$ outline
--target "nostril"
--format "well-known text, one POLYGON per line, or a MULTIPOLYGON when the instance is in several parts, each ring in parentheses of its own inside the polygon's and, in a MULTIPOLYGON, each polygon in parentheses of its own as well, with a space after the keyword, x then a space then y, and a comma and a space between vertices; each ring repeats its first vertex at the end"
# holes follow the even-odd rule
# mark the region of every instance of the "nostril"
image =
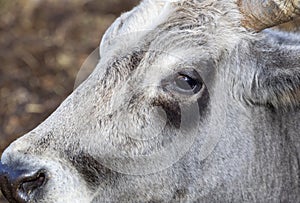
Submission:
POLYGON ((20 177, 19 183, 17 184, 18 186, 17 192, 19 197, 20 196, 23 199, 27 200, 33 192, 34 192, 43 185, 45 184, 46 180, 46 174, 45 170, 40 170, 33 174, 23 176, 25 177, 20 177))
POLYGON ((42 186, 47 182, 47 175, 46 170, 42 169, 37 171, 21 170, 17 170, 12 167, 9 167, 5 165, 1 165, 0 161, 0 188, 7 199, 11 202, 27 202, 34 197, 37 193, 41 191, 42 186))

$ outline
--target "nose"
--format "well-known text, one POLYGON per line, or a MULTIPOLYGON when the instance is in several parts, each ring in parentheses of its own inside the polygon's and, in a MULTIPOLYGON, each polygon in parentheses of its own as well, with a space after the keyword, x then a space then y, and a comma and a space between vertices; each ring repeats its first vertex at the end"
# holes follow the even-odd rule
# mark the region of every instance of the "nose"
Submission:
POLYGON ((13 203, 23 203, 28 202, 31 198, 46 182, 46 170, 43 169, 34 171, 26 170, 20 170, 12 168, 6 165, 2 165, 0 161, 0 187, 3 194, 7 199, 9 201, 13 203))

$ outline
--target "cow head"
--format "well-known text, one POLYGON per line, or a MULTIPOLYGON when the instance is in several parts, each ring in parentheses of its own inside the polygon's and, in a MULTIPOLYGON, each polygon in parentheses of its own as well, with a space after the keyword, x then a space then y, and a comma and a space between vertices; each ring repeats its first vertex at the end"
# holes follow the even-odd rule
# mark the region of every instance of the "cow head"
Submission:
POLYGON ((300 96, 300 38, 295 35, 261 30, 290 20, 299 13, 299 1, 274 1, 188 0, 144 0, 140 5, 116 20, 106 33, 100 45, 100 60, 96 68, 86 81, 75 90, 48 119, 36 128, 10 145, 3 154, 0 166, 0 181, 3 192, 10 202, 158 202, 187 201, 230 201, 278 199, 287 197, 299 201, 299 181, 292 181, 291 177, 299 175, 299 150, 286 150, 287 142, 280 138, 283 134, 296 144, 300 142, 294 135, 300 128, 299 124, 292 124, 289 115, 300 118, 298 107, 300 96), (285 133, 280 132, 273 124, 290 126, 285 133), (268 183, 270 176, 274 176, 274 182, 268 183), (288 163, 283 162, 292 157, 288 163), (291 178, 290 182, 284 180, 291 178))

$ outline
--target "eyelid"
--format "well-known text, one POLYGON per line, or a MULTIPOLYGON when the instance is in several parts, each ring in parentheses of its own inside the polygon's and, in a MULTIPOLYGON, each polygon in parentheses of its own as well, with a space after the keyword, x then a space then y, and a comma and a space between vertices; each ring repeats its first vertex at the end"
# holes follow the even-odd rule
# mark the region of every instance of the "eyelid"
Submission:
POLYGON ((198 73, 194 70, 190 71, 191 70, 183 70, 179 72, 176 74, 186 76, 191 78, 195 80, 199 80, 197 79, 201 78, 198 73))

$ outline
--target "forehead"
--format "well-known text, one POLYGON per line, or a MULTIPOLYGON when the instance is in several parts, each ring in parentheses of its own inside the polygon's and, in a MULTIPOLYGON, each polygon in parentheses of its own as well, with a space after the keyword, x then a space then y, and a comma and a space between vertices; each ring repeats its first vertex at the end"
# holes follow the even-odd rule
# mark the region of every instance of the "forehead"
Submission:
MULTIPOLYGON (((143 0, 141 4, 129 12, 125 13, 118 18, 112 25, 108 30, 104 36, 101 43, 100 48, 101 53, 104 54, 104 50, 110 45, 115 45, 116 42, 120 43, 121 39, 127 38, 126 40, 122 41, 122 45, 127 47, 136 45, 137 42, 142 40, 148 33, 158 29, 158 26, 167 22, 172 14, 176 11, 177 8, 182 6, 182 3, 172 1, 164 0, 143 0)), ((164 30, 161 28, 159 29, 162 31, 164 30)))
POLYGON ((178 56, 194 58, 199 56, 204 59, 209 56, 215 58, 225 50, 229 50, 235 47, 235 46, 245 34, 244 30, 240 26, 240 14, 235 3, 220 0, 220 1, 213 2, 208 0, 204 1, 191 0, 189 1, 182 1, 170 4, 172 9, 167 18, 159 24, 156 28, 149 32, 145 39, 150 39, 149 45, 149 50, 158 50, 170 53, 178 56))
MULTIPOLYGON (((112 60, 135 53, 144 53, 142 63, 149 71, 149 67, 166 67, 159 70, 166 71, 181 64, 203 62, 210 60, 217 60, 222 55, 224 51, 232 49, 238 43, 242 32, 239 28, 239 15, 235 4, 222 0, 215 2, 208 0, 203 1, 193 0, 178 1, 176 0, 145 0, 137 7, 131 11, 122 15, 109 29, 103 38, 100 48, 101 57, 104 64, 108 64, 112 60)), ((156 68, 152 71, 158 70, 156 68)))
POLYGON ((100 46, 100 52, 102 56, 113 49, 114 55, 121 55, 128 54, 129 49, 137 48, 146 50, 157 51, 170 52, 170 51, 179 53, 183 50, 194 50, 198 48, 207 51, 211 46, 223 47, 231 41, 235 41, 238 34, 232 35, 236 30, 233 29, 239 26, 239 15, 234 3, 227 2, 212 2, 208 0, 204 1, 192 0, 145 0, 137 7, 131 11, 122 15, 110 28, 105 35, 100 46))

